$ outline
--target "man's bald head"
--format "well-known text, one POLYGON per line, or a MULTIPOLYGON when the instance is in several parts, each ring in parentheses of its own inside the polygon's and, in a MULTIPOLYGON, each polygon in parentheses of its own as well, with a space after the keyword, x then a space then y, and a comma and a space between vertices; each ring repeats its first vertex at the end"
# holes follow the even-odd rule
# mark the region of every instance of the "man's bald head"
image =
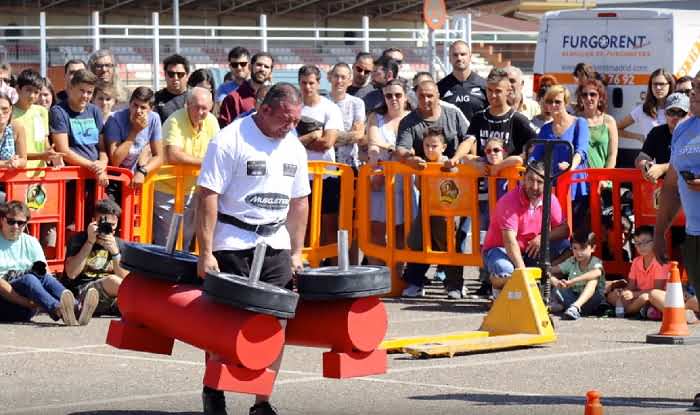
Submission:
POLYGON ((186 102, 189 104, 196 102, 205 98, 208 98, 209 102, 213 103, 212 98, 211 91, 205 88, 201 87, 192 87, 188 92, 186 102))
POLYGON ((193 126, 201 126, 206 117, 213 107, 213 103, 211 91, 202 87, 194 87, 188 91, 186 102, 188 115, 193 126))

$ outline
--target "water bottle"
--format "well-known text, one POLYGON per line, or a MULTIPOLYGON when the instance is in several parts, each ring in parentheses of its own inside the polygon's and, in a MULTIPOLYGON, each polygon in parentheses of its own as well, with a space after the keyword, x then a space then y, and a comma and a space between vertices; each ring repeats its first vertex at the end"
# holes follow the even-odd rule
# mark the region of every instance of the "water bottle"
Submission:
POLYGON ((621 297, 618 297, 615 307, 615 316, 618 318, 623 318, 625 314, 623 303, 621 297))

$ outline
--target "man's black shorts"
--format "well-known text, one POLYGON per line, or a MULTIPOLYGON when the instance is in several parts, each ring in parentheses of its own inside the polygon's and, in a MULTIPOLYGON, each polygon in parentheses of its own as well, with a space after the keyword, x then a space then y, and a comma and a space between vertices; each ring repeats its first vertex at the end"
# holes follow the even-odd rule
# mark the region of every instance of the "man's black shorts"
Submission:
MULTIPOLYGON (((286 287, 292 278, 291 255, 289 250, 279 250, 268 247, 265 256, 259 280, 282 288, 286 287)), ((213 252, 221 272, 242 276, 247 278, 250 272, 250 267, 254 253, 254 249, 248 249, 246 250, 235 250, 219 251, 213 252)))

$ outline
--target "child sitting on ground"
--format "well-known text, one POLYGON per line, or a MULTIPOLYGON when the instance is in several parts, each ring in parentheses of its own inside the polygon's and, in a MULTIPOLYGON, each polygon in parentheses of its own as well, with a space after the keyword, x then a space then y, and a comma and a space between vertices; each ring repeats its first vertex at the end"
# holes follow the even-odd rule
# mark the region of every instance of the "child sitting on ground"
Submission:
POLYGON ((551 306, 552 312, 560 312, 564 310, 563 319, 577 320, 583 315, 591 315, 596 313, 604 299, 605 279, 602 261, 593 255, 596 245, 596 238, 594 233, 576 232, 572 238, 571 245, 573 256, 558 265, 552 266, 552 273, 564 278, 550 277, 553 288, 551 306))
POLYGON ((628 316, 640 313, 642 317, 654 320, 661 320, 665 299, 665 286, 668 278, 669 268, 668 264, 662 265, 657 261, 653 250, 654 230, 652 226, 646 225, 638 227, 634 233, 634 244, 638 256, 633 259, 626 287, 613 289, 607 296, 608 303, 614 307, 621 299, 625 314, 628 316))

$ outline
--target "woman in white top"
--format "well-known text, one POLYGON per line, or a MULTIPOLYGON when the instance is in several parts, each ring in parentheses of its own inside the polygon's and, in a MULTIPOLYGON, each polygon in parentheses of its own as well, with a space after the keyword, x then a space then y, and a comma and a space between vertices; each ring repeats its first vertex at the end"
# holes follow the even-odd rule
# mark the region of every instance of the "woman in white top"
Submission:
MULTIPOLYGON (((397 80, 392 80, 385 85, 382 90, 385 102, 385 107, 369 115, 368 120, 369 163, 375 167, 379 162, 392 160, 400 121, 409 113, 407 102, 407 93, 402 83, 397 80)), ((385 189, 383 176, 373 176, 371 182, 372 189, 370 210, 372 242, 381 245, 386 244, 386 228, 385 189)), ((397 247, 401 248, 403 244, 403 212, 404 208, 403 197, 403 181, 401 176, 397 176, 394 185, 394 194, 395 220, 397 240, 397 247)))
POLYGON ((643 104, 636 107, 618 123, 619 141, 619 147, 617 167, 634 167, 634 162, 649 131, 654 127, 666 123, 664 108, 667 96, 675 90, 675 79, 672 73, 660 68, 650 74, 648 85, 643 104), (636 132, 625 130, 634 124, 636 132))

